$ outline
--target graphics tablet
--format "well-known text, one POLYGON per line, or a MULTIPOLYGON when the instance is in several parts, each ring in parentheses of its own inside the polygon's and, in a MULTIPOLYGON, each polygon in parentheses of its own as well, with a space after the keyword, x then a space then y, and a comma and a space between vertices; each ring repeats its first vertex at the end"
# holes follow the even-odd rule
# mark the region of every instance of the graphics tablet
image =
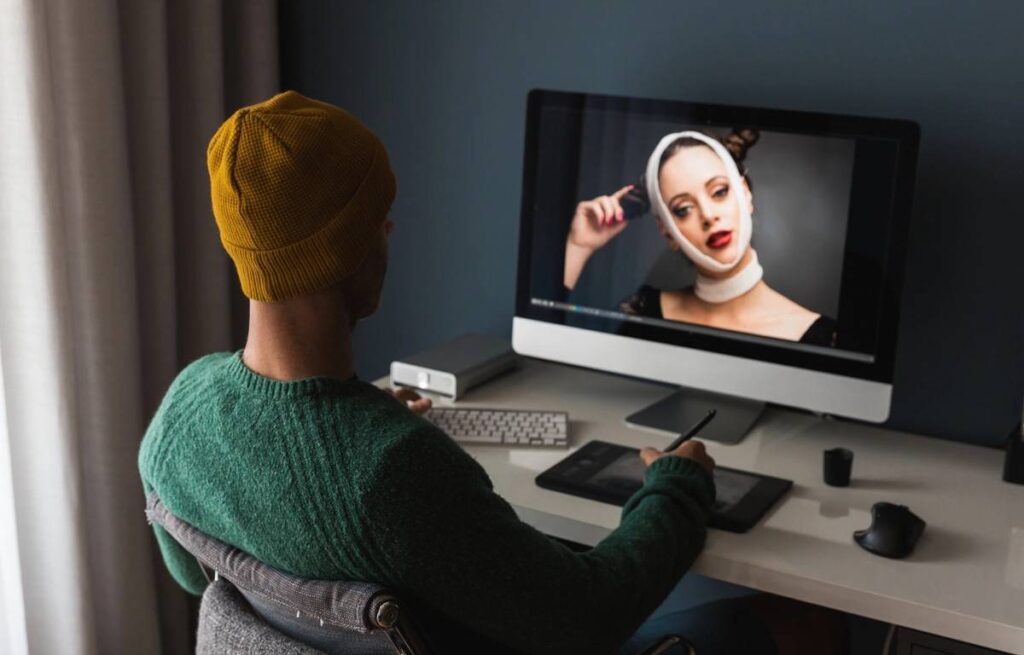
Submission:
MULTIPOLYGON (((620 506, 642 487, 645 468, 637 449, 601 441, 592 441, 537 477, 536 482, 540 487, 620 506)), ((746 532, 760 520, 775 502, 791 488, 793 481, 717 466, 714 472, 716 499, 709 525, 715 528, 738 533, 746 532)))

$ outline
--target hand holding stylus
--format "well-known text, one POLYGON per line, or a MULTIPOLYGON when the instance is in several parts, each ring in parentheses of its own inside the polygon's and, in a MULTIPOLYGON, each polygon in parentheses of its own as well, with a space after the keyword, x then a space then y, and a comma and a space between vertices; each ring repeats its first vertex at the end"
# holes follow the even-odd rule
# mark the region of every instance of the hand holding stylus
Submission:
POLYGON ((703 443, 699 441, 695 441, 691 440, 684 443, 676 449, 671 451, 660 451, 654 448, 649 447, 645 448, 640 451, 640 457, 648 467, 653 462, 661 457, 676 456, 692 459, 705 468, 709 472, 713 471, 715 466, 715 461, 707 454, 703 443))
POLYGON ((713 471, 716 462, 707 454, 703 443, 698 441, 690 441, 697 434, 716 416, 716 410, 712 409, 704 417, 688 430, 680 435, 663 451, 648 447, 640 451, 641 458, 647 466, 662 456, 680 456, 692 459, 709 471, 713 471))

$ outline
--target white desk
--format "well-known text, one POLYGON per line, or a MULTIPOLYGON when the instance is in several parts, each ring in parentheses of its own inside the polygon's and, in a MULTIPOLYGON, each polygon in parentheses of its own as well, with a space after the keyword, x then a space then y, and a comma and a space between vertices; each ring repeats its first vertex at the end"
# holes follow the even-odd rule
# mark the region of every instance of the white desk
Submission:
MULTIPOLYGON (((1024 655, 1024 487, 1001 482, 1002 453, 996 450, 834 421, 788 411, 770 410, 740 445, 707 444, 718 464, 794 479, 794 489, 751 531, 742 535, 713 530, 693 571, 713 578, 1012 653, 1024 655), (852 542, 852 531, 869 525, 871 504, 883 500, 906 504, 929 524, 914 553, 906 560, 889 560, 866 553, 852 542), (822 450, 839 445, 854 450, 853 485, 844 489, 825 486, 822 481, 822 450)), ((570 439, 574 447, 595 439, 638 446, 666 446, 672 436, 626 427, 623 417, 670 393, 666 387, 528 359, 521 369, 470 393, 458 406, 562 410, 570 413, 570 439)), ((523 520, 550 535, 593 546, 619 524, 620 508, 537 488, 534 477, 567 455, 567 451, 480 446, 467 449, 487 469, 497 492, 509 501, 523 520)))

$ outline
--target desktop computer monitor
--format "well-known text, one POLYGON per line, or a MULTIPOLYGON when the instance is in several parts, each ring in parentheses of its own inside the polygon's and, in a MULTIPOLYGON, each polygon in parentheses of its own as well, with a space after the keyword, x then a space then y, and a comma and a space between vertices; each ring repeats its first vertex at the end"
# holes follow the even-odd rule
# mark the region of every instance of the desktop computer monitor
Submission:
POLYGON ((709 407, 734 409, 740 424, 719 421, 721 438, 740 437, 767 402, 875 422, 889 416, 901 292, 919 134, 917 125, 909 121, 537 90, 529 93, 513 345, 520 354, 678 385, 683 392, 629 418, 632 423, 677 431, 709 407))

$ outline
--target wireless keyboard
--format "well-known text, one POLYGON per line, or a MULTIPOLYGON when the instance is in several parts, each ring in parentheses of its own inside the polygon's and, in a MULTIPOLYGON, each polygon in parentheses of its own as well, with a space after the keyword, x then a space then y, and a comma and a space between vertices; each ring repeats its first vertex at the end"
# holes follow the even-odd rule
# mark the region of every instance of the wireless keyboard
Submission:
POLYGON ((458 442, 470 444, 492 444, 497 445, 568 448, 568 415, 564 412, 469 408, 434 408, 425 413, 425 418, 432 422, 458 442))

